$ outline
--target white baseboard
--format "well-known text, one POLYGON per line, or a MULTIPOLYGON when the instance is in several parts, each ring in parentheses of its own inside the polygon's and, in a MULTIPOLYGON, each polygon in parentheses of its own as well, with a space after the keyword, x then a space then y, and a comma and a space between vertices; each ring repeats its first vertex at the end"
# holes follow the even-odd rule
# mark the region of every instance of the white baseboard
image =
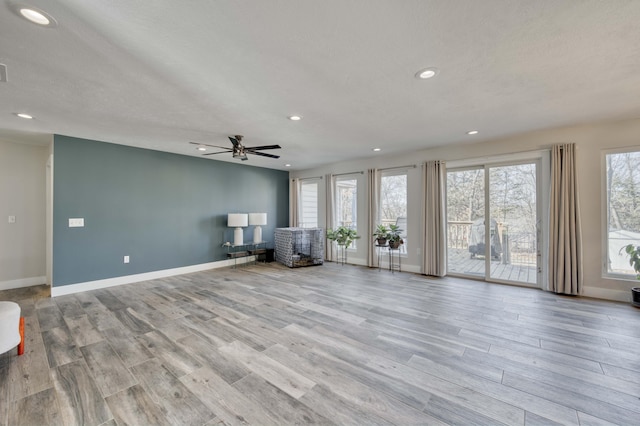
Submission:
POLYGON ((614 301, 627 302, 631 303, 631 290, 621 291, 623 290, 614 290, 596 287, 585 287, 582 296, 594 298, 614 301))
POLYGON ((92 290, 105 288, 150 280, 203 271, 213 269, 237 265, 241 265, 255 260, 254 256, 245 257, 182 267, 138 274, 80 283, 61 286, 55 286, 51 288, 51 297, 55 297, 92 290))
POLYGON ((20 288, 33 286, 37 285, 46 284, 46 276, 40 276, 38 277, 32 277, 6 281, 0 281, 0 290, 4 290, 20 288))

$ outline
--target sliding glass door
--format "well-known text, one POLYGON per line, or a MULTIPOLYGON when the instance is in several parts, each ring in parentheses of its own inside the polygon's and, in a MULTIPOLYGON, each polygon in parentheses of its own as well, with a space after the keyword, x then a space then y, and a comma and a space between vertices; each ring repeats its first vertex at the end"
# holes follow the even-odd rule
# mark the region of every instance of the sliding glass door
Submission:
POLYGON ((484 257, 484 247, 485 187, 484 168, 475 168, 467 170, 447 171, 447 211, 448 273, 482 278, 486 277, 484 257))
POLYGON ((507 282, 537 286, 539 279, 538 266, 539 258, 538 241, 539 237, 538 178, 538 165, 535 161, 519 164, 495 165, 448 171, 447 181, 448 251, 448 273, 485 279, 489 281, 507 282))

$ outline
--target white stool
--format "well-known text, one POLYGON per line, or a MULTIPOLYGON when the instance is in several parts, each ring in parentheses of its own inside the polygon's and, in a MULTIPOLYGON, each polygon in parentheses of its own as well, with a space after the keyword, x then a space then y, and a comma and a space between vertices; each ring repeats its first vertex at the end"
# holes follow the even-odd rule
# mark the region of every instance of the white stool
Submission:
POLYGON ((22 355, 24 348, 23 344, 24 326, 24 318, 20 317, 21 311, 20 307, 17 303, 4 301, 0 301, 0 354, 5 353, 18 345, 18 355, 22 355))

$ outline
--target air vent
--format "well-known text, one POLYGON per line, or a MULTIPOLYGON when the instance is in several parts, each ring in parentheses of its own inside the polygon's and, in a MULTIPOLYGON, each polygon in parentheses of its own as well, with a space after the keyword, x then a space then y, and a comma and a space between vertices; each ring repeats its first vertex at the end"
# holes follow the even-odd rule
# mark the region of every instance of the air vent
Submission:
POLYGON ((2 64, 0 64, 0 82, 7 82, 7 70, 6 65, 2 64))

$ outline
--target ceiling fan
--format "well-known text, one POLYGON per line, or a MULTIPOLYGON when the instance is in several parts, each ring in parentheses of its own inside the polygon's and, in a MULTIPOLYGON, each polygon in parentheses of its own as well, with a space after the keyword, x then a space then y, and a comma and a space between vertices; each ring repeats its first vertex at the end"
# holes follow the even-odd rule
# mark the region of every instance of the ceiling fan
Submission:
POLYGON ((201 146, 207 146, 222 149, 225 151, 212 152, 203 154, 204 156, 231 152, 234 158, 238 158, 244 161, 248 160, 247 154, 252 154, 277 159, 281 156, 260 152, 261 150, 280 149, 280 145, 267 145, 263 146, 245 147, 241 142, 244 136, 240 135, 232 136, 228 136, 233 146, 231 147, 225 147, 201 143, 191 142, 189 143, 201 146))

